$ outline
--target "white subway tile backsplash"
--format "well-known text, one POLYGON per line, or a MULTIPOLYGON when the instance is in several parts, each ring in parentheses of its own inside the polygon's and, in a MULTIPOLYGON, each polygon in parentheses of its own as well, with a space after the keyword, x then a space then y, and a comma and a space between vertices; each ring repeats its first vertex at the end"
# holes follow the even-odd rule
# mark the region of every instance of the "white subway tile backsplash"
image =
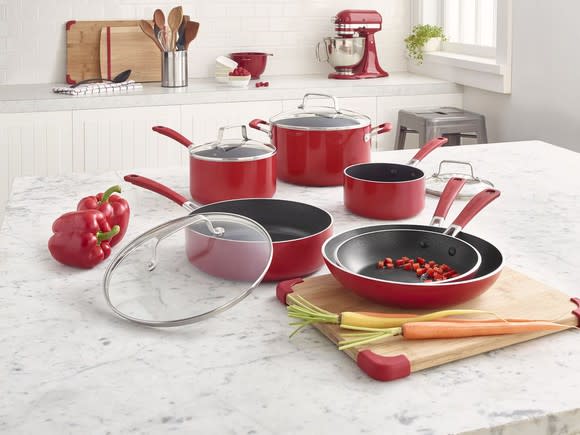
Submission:
POLYGON ((59 0, 57 8, 51 0, 0 0, 0 84, 63 82, 65 77, 66 49, 65 23, 70 19, 85 20, 138 19, 151 17, 155 8, 162 8, 167 15, 171 7, 180 4, 191 19, 201 22, 198 38, 191 44, 189 51, 189 73, 191 77, 206 77, 212 75, 215 57, 234 51, 263 51, 275 54, 268 61, 266 75, 326 73, 331 69, 328 65, 318 63, 314 56, 314 48, 319 40, 334 33, 331 19, 338 11, 349 8, 376 9, 383 15, 383 30, 376 35, 380 62, 387 71, 407 70, 403 40, 408 32, 410 23, 410 0, 368 0, 363 3, 341 0, 186 0, 177 3, 173 0, 59 0))

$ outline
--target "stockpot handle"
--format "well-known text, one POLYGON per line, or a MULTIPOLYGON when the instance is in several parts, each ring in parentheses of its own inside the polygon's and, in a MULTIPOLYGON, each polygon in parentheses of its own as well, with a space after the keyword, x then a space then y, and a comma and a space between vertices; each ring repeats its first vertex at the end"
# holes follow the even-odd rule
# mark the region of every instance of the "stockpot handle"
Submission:
POLYGON ((249 122, 249 126, 254 129, 261 131, 269 135, 271 135, 271 129, 270 125, 267 121, 260 119, 253 119, 253 120, 249 122))
POLYGON ((302 102, 298 107, 300 109, 304 109, 306 104, 307 99, 310 97, 316 96, 325 98, 330 99, 333 101, 333 106, 332 106, 337 113, 340 112, 338 102, 336 98, 336 97, 327 94, 315 93, 308 93, 304 95, 302 102))
POLYGON ((244 140, 244 141, 248 141, 247 130, 245 125, 232 125, 228 126, 223 126, 219 128, 218 132, 217 143, 221 143, 223 139, 224 131, 228 129, 241 128, 242 136, 244 140))
POLYGON ((318 62, 328 62, 329 58, 326 50, 325 48, 326 59, 324 60, 321 58, 320 53, 320 45, 324 43, 326 49, 326 43, 323 41, 319 41, 316 46, 315 48, 315 52, 316 58, 318 62))

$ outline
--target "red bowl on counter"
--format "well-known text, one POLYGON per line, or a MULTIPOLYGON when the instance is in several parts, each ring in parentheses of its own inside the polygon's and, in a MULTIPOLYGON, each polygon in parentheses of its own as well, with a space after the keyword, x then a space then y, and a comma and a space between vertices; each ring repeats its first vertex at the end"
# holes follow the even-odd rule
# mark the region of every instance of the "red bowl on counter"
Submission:
POLYGON ((251 79, 259 79, 261 75, 265 70, 268 56, 272 56, 272 54, 259 52, 238 52, 234 53, 230 53, 229 56, 231 59, 238 63, 238 65, 248 70, 251 74, 251 79))

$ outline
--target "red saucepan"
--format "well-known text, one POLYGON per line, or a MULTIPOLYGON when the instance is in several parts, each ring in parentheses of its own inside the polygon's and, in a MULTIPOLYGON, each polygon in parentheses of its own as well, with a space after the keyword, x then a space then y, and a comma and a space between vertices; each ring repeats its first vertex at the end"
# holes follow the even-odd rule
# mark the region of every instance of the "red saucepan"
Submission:
MULTIPOLYGON (((481 265, 473 277, 460 281, 447 282, 406 284, 396 283, 384 283, 379 280, 355 274, 339 265, 336 256, 338 247, 344 242, 358 235, 384 230, 409 229, 428 231, 442 233, 444 229, 433 226, 401 224, 362 227, 347 231, 329 238, 322 248, 325 263, 335 278, 343 285, 363 297, 381 304, 396 306, 404 308, 431 309, 462 303, 478 296, 490 288, 498 278, 503 268, 504 258, 500 251, 491 243, 478 237, 462 232, 458 233, 457 237, 469 243, 478 250, 482 258, 481 265)), ((440 201, 432 221, 430 225, 439 225, 444 219, 450 206, 458 191, 452 194, 442 194, 440 201)))
POLYGON ((336 98, 330 95, 309 93, 305 95, 297 110, 281 113, 271 118, 269 122, 259 119, 252 120, 249 125, 270 135, 272 144, 278 149, 278 177, 287 182, 300 185, 313 186, 336 186, 342 184, 343 171, 347 166, 370 161, 371 137, 391 130, 391 124, 387 123, 372 127, 370 118, 352 111, 340 109, 336 98), (312 95, 332 99, 333 106, 318 106, 306 108, 306 102, 312 95))
POLYGON ((175 140, 188 148, 190 155, 190 194, 194 200, 204 204, 230 199, 247 198, 269 198, 274 195, 276 188, 276 149, 270 145, 247 138, 245 125, 221 127, 218 132, 218 137, 216 141, 200 145, 195 145, 189 140, 177 132, 167 127, 157 126, 151 129, 175 140), (223 139, 224 131, 232 128, 241 128, 242 137, 233 139, 223 139))
POLYGON ((425 174, 415 166, 426 156, 434 150, 447 142, 447 138, 439 137, 431 140, 425 144, 407 164, 383 163, 367 163, 351 165, 344 170, 343 191, 345 205, 347 209, 358 215, 376 219, 398 220, 413 217, 423 210, 425 202, 425 174))
POLYGON ((197 208, 197 206, 178 193, 161 184, 147 178, 136 175, 127 175, 124 180, 158 193, 177 203, 193 214, 218 213, 227 213, 244 216, 260 224, 269 234, 273 242, 273 259, 264 279, 268 281, 277 281, 310 274, 319 269, 323 264, 321 249, 324 242, 332 235, 333 219, 329 213, 317 207, 298 202, 285 200, 260 198, 232 200, 213 203, 197 208))

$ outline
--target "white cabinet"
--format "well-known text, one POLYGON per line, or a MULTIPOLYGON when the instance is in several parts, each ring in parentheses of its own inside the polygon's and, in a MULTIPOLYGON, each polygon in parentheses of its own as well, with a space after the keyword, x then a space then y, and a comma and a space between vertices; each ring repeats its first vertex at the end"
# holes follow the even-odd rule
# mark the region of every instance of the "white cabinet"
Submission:
POLYGON ((76 169, 73 162, 75 154, 79 152, 78 147, 73 147, 72 132, 72 112, 40 112, 30 113, 0 114, 0 148, 2 152, 2 158, 0 158, 0 222, 12 181, 14 177, 30 175, 39 176, 49 176, 69 173, 76 169))
POLYGON ((159 106, 157 107, 147 107, 89 110, 82 110, 73 112, 73 133, 74 143, 84 150, 84 154, 75 156, 75 169, 80 168, 85 172, 101 172, 118 169, 177 166, 183 164, 187 161, 183 147, 174 142, 170 145, 166 142, 164 137, 152 131, 152 126, 163 125, 179 131, 181 123, 179 106, 159 106))
MULTIPOLYGON (((391 122, 393 125, 393 130, 389 133, 383 134, 378 136, 378 149, 383 150, 393 150, 397 128, 398 111, 401 109, 412 109, 420 107, 434 107, 449 106, 463 108, 463 94, 458 93, 456 94, 438 94, 428 95, 377 97, 377 116, 384 122, 391 122)), ((406 144, 405 148, 418 148, 419 144, 417 139, 417 135, 412 134, 408 134, 406 140, 406 144)))

